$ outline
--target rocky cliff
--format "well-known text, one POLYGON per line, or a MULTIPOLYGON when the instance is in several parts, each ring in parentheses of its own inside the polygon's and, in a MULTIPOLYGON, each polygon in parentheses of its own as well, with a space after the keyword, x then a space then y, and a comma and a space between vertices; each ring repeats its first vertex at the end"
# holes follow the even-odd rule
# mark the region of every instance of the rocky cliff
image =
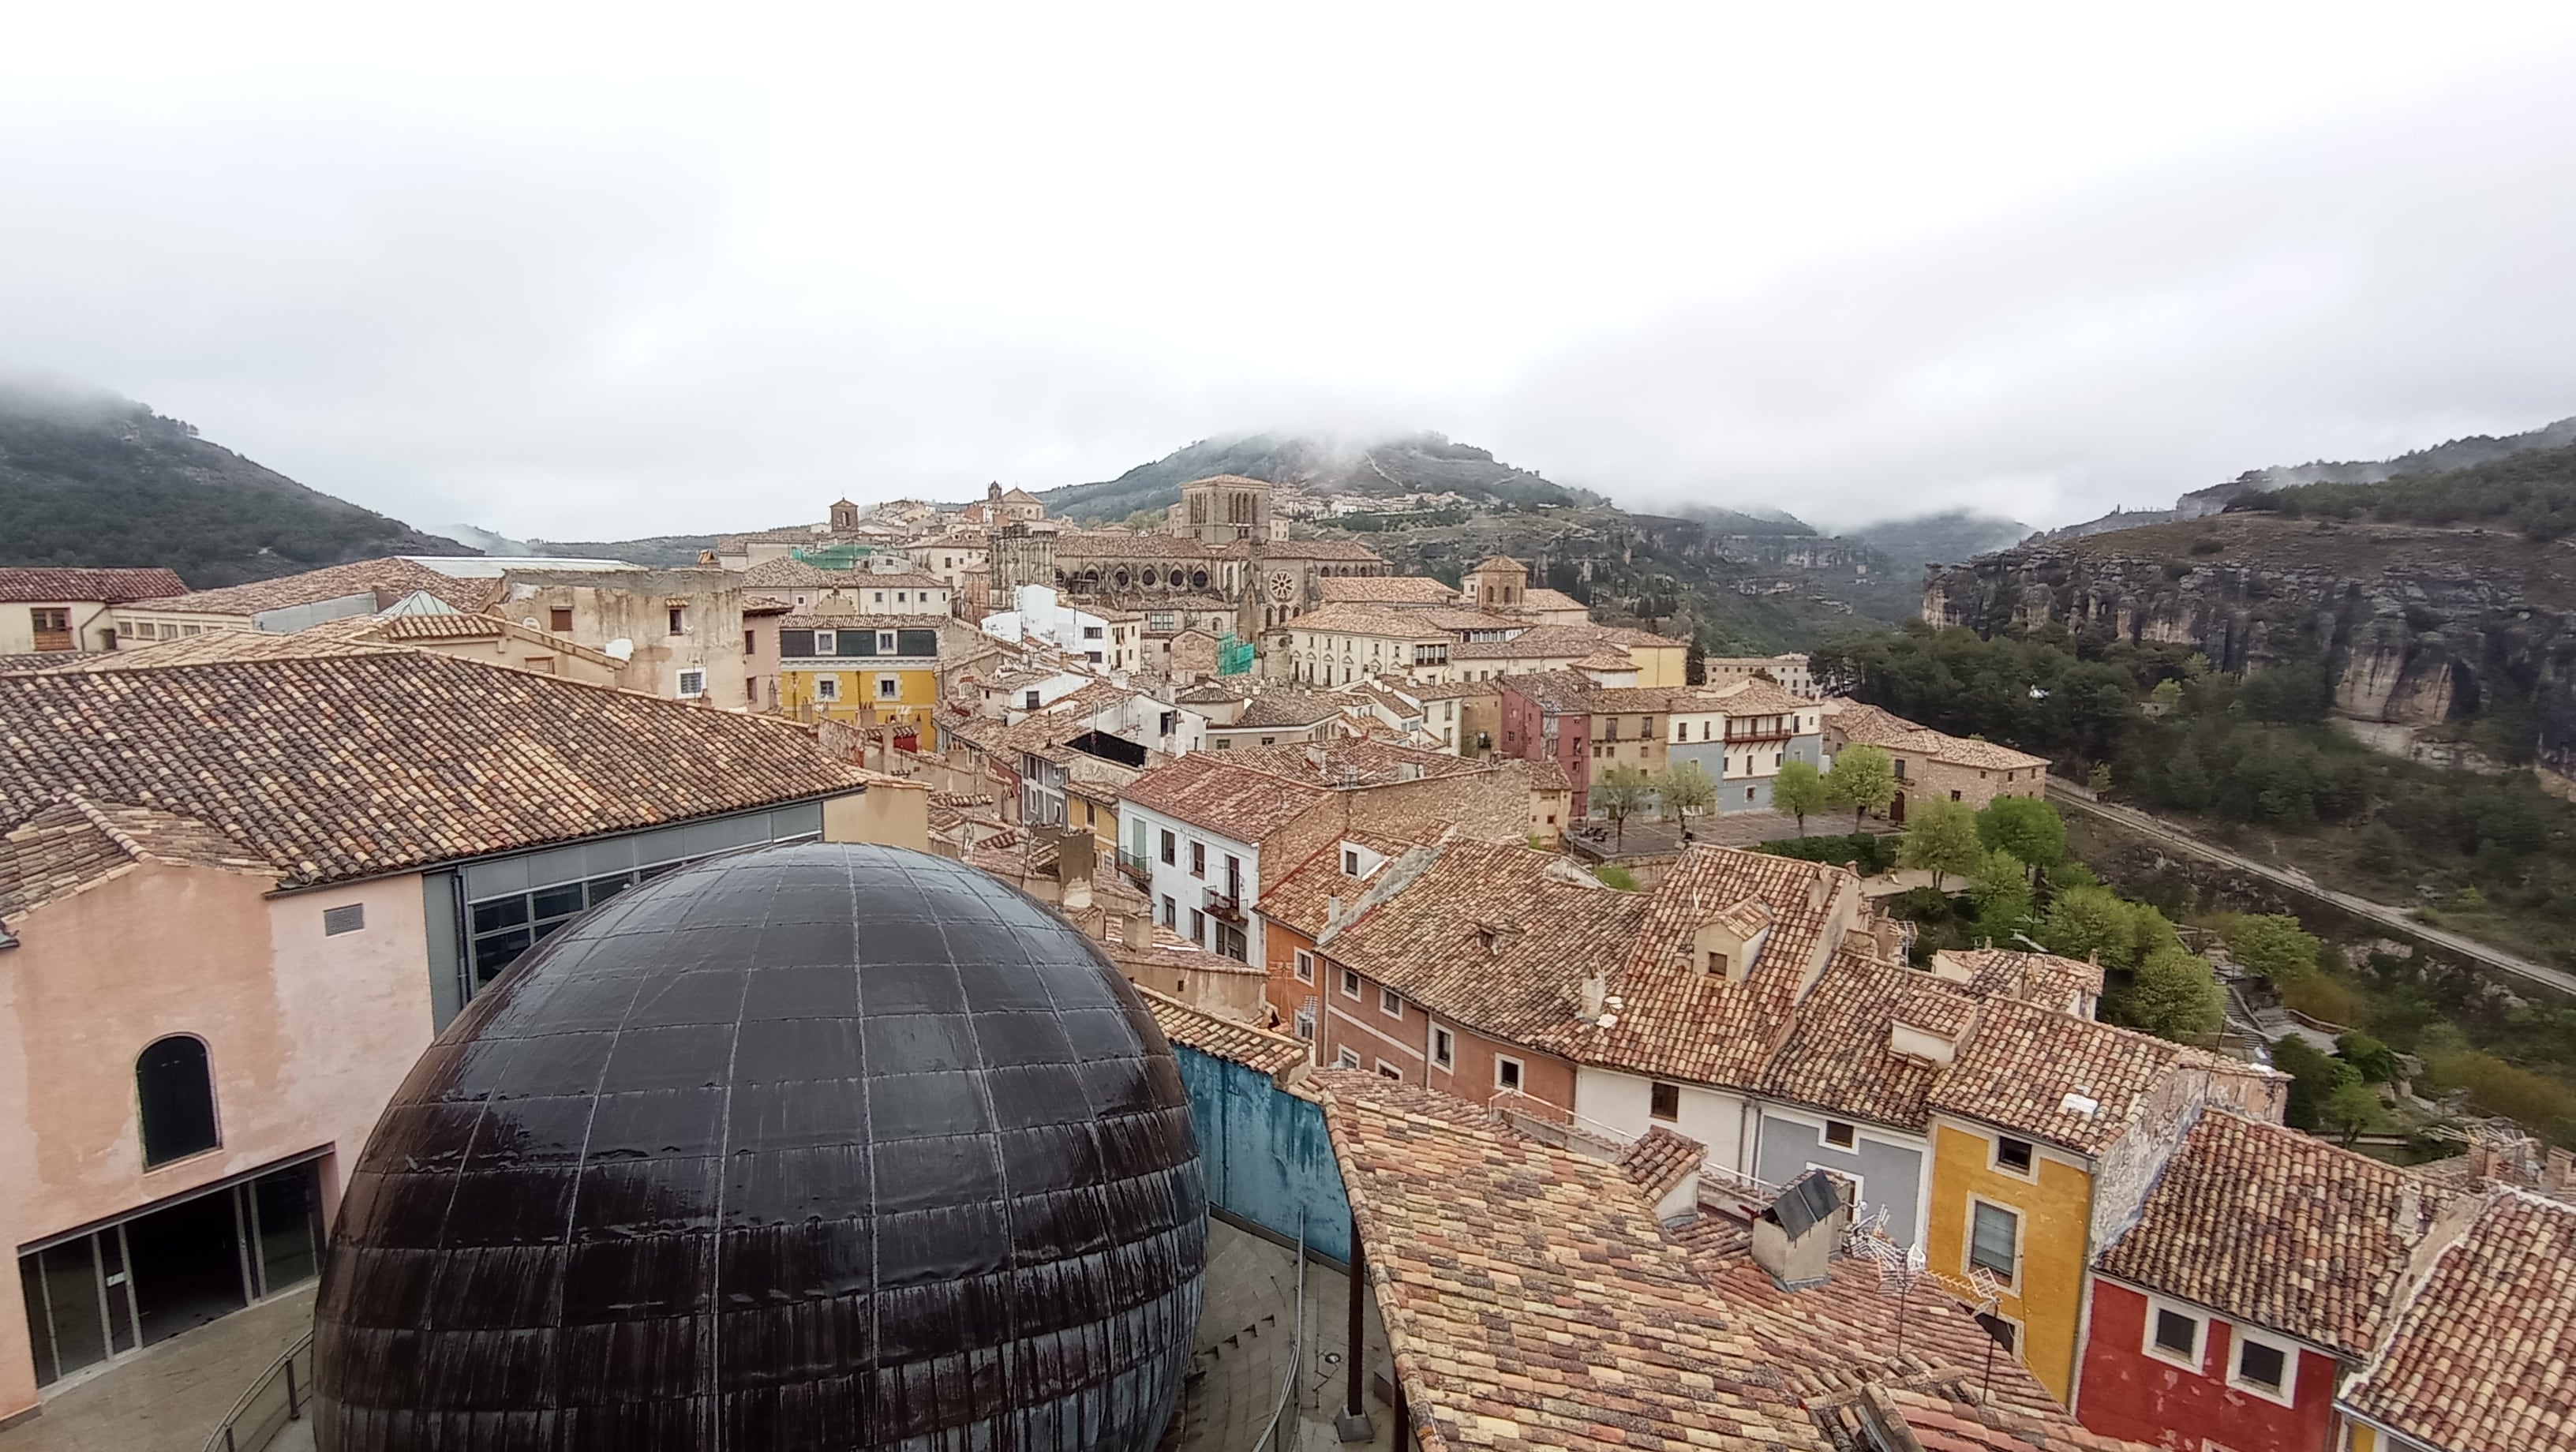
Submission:
MULTIPOLYGON (((2367 727, 2440 728, 2485 712, 2528 705, 2536 722, 2534 748, 2543 765, 2576 775, 2576 550, 2498 530, 2340 524, 2233 513, 2065 540, 2031 542, 1960 565, 1927 570, 1923 619, 1990 633, 2051 623, 2130 640, 2187 643, 2223 671, 2253 671, 2293 659, 2322 657, 2333 677, 2336 713, 2367 727)), ((2375 744, 2429 760, 2409 733, 2363 730, 2375 744)))

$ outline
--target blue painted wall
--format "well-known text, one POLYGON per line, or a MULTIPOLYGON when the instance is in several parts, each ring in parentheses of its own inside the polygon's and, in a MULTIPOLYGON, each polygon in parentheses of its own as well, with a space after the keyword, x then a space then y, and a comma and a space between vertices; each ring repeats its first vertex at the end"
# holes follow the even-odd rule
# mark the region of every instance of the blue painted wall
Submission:
POLYGON ((1345 1264, 1349 1261, 1350 1208, 1318 1104, 1279 1089, 1268 1076, 1242 1065, 1176 1044, 1173 1049, 1189 1096, 1211 1203, 1240 1219, 1254 1223, 1292 1243, 1298 1238, 1302 1211, 1306 1244, 1317 1253, 1345 1264))
POLYGON ((1772 1184, 1787 1184, 1811 1166, 1822 1166, 1860 1179, 1863 1198, 1871 1209, 1884 1205, 1890 1210, 1886 1231, 1898 1244, 1911 1246, 1920 1235, 1919 1215, 1924 1156, 1920 1149, 1889 1142, 1870 1126, 1859 1126, 1854 1150, 1846 1151, 1823 1143, 1819 1125, 1766 1113, 1761 1116, 1754 1174, 1772 1184))

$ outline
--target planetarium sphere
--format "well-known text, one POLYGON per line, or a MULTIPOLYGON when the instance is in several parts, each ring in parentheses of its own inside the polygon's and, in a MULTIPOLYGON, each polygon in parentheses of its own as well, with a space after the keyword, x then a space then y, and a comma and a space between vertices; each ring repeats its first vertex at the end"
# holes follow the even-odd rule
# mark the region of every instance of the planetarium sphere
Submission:
POLYGON ((859 1448, 1150 1449, 1186 1370, 1199 1313, 1206 1241, 1205 1194, 1187 1100, 1170 1049, 1134 993, 1083 935, 996 880, 953 861, 885 847, 801 843, 732 853, 630 888, 545 941, 476 999, 407 1076, 349 1176, 315 1314, 316 1435, 323 1452, 859 1448))

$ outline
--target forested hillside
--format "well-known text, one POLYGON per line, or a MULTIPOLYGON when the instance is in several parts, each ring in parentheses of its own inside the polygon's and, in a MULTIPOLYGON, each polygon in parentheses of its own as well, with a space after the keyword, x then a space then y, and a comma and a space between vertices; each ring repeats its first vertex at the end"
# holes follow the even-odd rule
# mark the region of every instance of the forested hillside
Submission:
POLYGON ((2289 517, 2356 518, 2437 525, 2488 525, 2515 530, 2534 540, 2555 540, 2576 532, 2576 445, 2519 452, 2496 460, 2440 472, 2406 473, 2378 483, 2311 483, 2242 496, 2228 507, 2233 511, 2278 513, 2289 517))
POLYGON ((176 570, 193 588, 214 588, 387 554, 473 554, 463 545, 313 490, 199 437, 192 426, 120 397, 0 383, 0 565, 161 566, 176 570))

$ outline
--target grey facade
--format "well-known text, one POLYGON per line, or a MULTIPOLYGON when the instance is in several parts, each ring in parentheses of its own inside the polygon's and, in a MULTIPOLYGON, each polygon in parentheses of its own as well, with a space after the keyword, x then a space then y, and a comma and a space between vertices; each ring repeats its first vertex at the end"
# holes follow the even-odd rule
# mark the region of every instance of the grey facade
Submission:
POLYGON ((1753 1174, 1771 1184, 1787 1184, 1810 1168, 1823 1168, 1859 1180, 1863 1220, 1887 1210, 1886 1231, 1898 1244, 1911 1246, 1920 1238, 1926 1152, 1922 1145, 1903 1143, 1897 1135, 1865 1123, 1852 1123, 1854 1145, 1846 1150, 1825 1142, 1826 1117, 1795 1119, 1766 1108, 1760 1118, 1753 1174))
POLYGON ((814 800, 577 842, 438 869, 423 874, 434 1026, 442 1032, 478 988, 525 950, 594 905, 636 883, 695 860, 743 846, 818 839, 824 826, 822 802, 814 800))

